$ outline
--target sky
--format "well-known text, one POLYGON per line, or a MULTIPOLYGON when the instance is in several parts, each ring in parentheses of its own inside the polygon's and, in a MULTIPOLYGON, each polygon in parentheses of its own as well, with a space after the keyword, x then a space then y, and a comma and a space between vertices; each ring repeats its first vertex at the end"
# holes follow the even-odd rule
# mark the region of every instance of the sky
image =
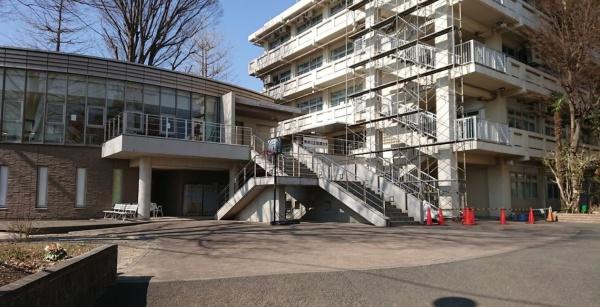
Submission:
MULTIPOLYGON (((232 65, 229 82, 258 91, 262 90, 262 85, 259 79, 252 77, 248 75, 248 63, 262 53, 262 49, 248 42, 248 36, 269 20, 294 4, 297 0, 220 0, 223 11, 223 15, 215 28, 223 35, 225 43, 230 48, 230 61, 232 65)), ((26 25, 15 21, 15 18, 0 14, 0 45, 7 46, 19 45, 19 41, 24 33, 23 29, 26 25)), ((102 44, 102 42, 94 42, 78 53, 100 56, 107 55, 102 53, 102 45, 94 46, 94 44, 102 44)))

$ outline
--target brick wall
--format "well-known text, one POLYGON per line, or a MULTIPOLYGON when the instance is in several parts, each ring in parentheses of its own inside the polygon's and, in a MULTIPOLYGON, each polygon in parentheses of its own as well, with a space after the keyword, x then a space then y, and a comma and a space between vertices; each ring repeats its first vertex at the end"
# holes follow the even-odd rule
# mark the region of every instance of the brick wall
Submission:
POLYGON ((8 190, 6 208, 0 209, 0 218, 17 218, 26 217, 40 219, 84 219, 102 216, 102 210, 112 207, 112 174, 113 164, 118 163, 107 159, 101 159, 101 148, 44 145, 0 144, 0 165, 9 167, 8 190), (37 185, 37 171, 40 166, 48 166, 48 209, 35 209, 37 185), (76 178, 77 168, 87 168, 87 187, 85 208, 76 208, 76 178))

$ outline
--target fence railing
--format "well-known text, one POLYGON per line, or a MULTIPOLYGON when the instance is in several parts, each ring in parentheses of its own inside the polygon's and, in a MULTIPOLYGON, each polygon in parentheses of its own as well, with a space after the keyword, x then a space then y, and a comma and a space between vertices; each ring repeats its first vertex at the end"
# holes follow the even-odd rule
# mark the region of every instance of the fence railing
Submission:
POLYGON ((512 133, 510 128, 507 124, 497 123, 477 118, 477 116, 473 116, 471 117, 456 119, 456 136, 457 140, 478 140, 508 145, 511 144, 512 133))
POLYGON ((124 112, 107 121, 105 132, 105 142, 120 135, 135 135, 202 142, 222 143, 236 145, 250 145, 252 141, 252 129, 248 127, 234 126, 208 122, 202 120, 192 119, 183 119, 169 116, 159 115, 155 115, 133 112, 124 112))
POLYGON ((459 45, 455 47, 456 60, 458 64, 476 63, 503 72, 507 72, 507 56, 503 53, 485 46, 484 44, 474 40, 471 40, 459 45))

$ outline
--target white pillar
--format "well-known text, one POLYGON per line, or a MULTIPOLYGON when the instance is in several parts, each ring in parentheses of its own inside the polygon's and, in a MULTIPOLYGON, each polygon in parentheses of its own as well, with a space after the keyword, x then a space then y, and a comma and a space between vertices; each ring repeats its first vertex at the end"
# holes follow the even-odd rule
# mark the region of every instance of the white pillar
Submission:
POLYGON ((143 157, 139 159, 139 168, 138 191, 138 214, 139 218, 146 220, 150 218, 151 189, 152 173, 151 158, 147 157, 143 157))
MULTIPOLYGON (((436 92, 437 142, 450 142, 454 140, 454 128, 456 116, 456 102, 454 81, 451 78, 451 69, 436 74, 436 92)), ((459 200, 458 170, 457 159, 453 149, 453 143, 438 146, 438 176, 440 192, 440 207, 444 209, 456 209, 460 207, 459 200)), ((454 59, 452 55, 454 50, 453 31, 435 38, 436 56, 436 67, 439 68, 450 64, 454 59)), ((452 17, 449 10, 451 9, 444 0, 437 9, 439 14, 435 21, 435 31, 441 31, 453 25, 452 17)))
POLYGON ((222 135, 221 138, 225 143, 230 144, 235 143, 239 140, 236 140, 235 123, 235 95, 232 91, 222 96, 222 106, 221 121, 225 128, 221 131, 226 135, 222 135))

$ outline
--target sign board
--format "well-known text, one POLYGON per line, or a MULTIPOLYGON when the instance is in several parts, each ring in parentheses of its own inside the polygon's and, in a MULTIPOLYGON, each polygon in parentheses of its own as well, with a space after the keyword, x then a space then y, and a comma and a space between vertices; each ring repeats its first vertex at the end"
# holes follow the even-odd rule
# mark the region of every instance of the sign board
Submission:
POLYGON ((316 137, 312 137, 304 136, 303 139, 303 146, 310 151, 316 153, 329 153, 327 152, 328 146, 328 141, 326 138, 316 137))
POLYGON ((273 138, 268 140, 267 143, 267 150, 268 154, 273 155, 281 154, 282 152, 282 145, 281 138, 277 137, 278 138, 273 138))

